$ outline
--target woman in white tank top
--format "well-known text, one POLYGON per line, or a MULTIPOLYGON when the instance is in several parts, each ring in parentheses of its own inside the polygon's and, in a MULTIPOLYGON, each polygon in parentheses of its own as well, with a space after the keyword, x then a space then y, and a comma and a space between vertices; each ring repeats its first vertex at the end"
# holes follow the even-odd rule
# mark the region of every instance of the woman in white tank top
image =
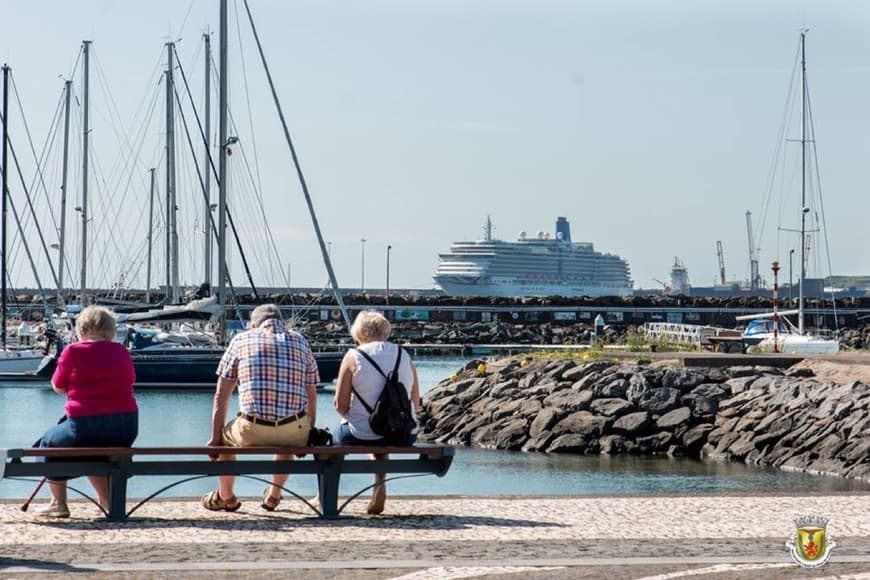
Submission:
MULTIPOLYGON (((383 443, 382 438, 371 430, 369 423, 369 412, 360 400, 361 397, 370 408, 374 407, 385 385, 385 378, 357 349, 350 349, 341 363, 334 400, 335 407, 342 420, 335 433, 335 445, 378 445, 383 443)), ((361 350, 372 359, 386 375, 394 369, 400 350, 399 346, 388 341, 391 331, 391 324, 380 312, 367 310, 358 314, 352 325, 351 334, 361 350)), ((419 384, 415 367, 409 355, 402 348, 398 372, 399 381, 407 388, 413 412, 420 408, 419 384)), ((386 497, 385 474, 376 474, 371 503, 367 511, 371 514, 380 514, 383 510, 386 497)), ((412 445, 416 439, 417 429, 414 429, 406 445, 412 445)), ((374 457, 387 457, 379 454, 374 457)))

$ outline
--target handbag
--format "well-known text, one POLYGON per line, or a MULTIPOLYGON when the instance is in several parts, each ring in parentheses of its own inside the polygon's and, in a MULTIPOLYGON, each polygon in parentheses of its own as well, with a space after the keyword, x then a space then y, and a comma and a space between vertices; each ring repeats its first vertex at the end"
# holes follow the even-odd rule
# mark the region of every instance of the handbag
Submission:
POLYGON ((333 444, 333 436, 328 428, 311 427, 307 443, 307 446, 311 447, 332 446, 333 444))

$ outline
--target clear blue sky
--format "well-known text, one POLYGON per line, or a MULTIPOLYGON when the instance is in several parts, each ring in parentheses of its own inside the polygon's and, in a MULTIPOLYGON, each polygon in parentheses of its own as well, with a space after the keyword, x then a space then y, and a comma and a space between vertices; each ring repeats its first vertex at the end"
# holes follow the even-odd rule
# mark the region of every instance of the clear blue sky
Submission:
MULTIPOLYGON (((760 227, 801 29, 807 26, 809 79, 830 252, 834 274, 870 274, 870 245, 866 231, 870 209, 870 3, 862 1, 791 0, 707 2, 688 0, 424 0, 408 1, 250 0, 342 287, 360 286, 364 237, 366 287, 384 286, 386 246, 391 243, 391 287, 430 288, 438 256, 453 240, 477 238, 488 213, 500 238, 513 240, 519 231, 552 231, 556 215, 570 218, 574 238, 628 259, 636 286, 656 287, 655 278, 666 280, 675 255, 687 264, 693 285, 710 285, 717 276, 716 240, 723 241, 728 279, 748 277, 746 210, 754 212, 763 275, 775 258, 787 267, 792 240, 777 234, 777 228, 797 225, 795 171, 777 179, 762 233, 760 227)), ((1 0, 0 58, 10 66, 38 150, 47 138, 65 77, 71 75, 83 39, 94 41, 92 145, 99 175, 93 177, 93 283, 106 286, 127 264, 136 263, 129 275, 144 284, 143 247, 147 222, 148 166, 162 171, 163 101, 158 84, 164 42, 174 37, 198 107, 202 101, 202 31, 218 28, 218 1, 1 0), (134 165, 119 143, 122 130, 140 147, 134 165), (142 112, 154 100, 154 115, 148 124, 142 112)), ((231 5, 231 104, 241 145, 263 187, 264 206, 281 258, 273 259, 254 224, 258 212, 239 148, 231 159, 233 198, 258 285, 277 283, 289 262, 292 285, 323 285, 327 279, 246 21, 235 24, 244 7, 231 5)), ((201 202, 185 140, 179 127, 179 188, 183 281, 201 280, 201 202)), ((15 104, 9 127, 30 181, 34 167, 15 104)), ((59 140, 44 171, 47 185, 59 207, 59 140)), ((16 286, 33 285, 19 247, 14 268, 16 286)), ((69 248, 73 280, 78 281, 78 251, 69 248)), ((157 245, 155 279, 162 279, 165 262, 157 245)), ((233 281, 241 282, 240 259, 231 257, 233 281)), ((789 142, 785 155, 794 157, 800 148, 789 142)), ((16 178, 11 185, 13 197, 22 195, 16 178)), ((784 137, 799 137, 796 122, 784 137)), ((70 194, 78 197, 78 170, 70 194)))

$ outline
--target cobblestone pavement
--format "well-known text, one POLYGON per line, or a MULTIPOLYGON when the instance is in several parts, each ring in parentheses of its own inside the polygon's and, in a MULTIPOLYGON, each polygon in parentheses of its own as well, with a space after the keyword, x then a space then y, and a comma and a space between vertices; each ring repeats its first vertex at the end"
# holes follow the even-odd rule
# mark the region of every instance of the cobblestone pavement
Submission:
POLYGON ((867 494, 789 495, 754 496, 722 495, 605 497, 514 498, 390 498, 384 517, 364 516, 364 499, 351 504, 347 519, 321 520, 313 517, 299 504, 287 500, 272 514, 259 509, 259 498, 245 498, 239 513, 213 513, 200 508, 196 500, 166 500, 147 503, 125 524, 102 521, 93 505, 72 503, 72 519, 43 522, 19 510, 20 503, 0 502, 0 575, 77 572, 96 577, 160 577, 182 573, 187 577, 235 577, 257 569, 257 575, 272 578, 304 570, 307 578, 400 578, 406 579, 511 577, 518 578, 678 578, 689 577, 752 578, 837 577, 870 578, 870 498, 867 494), (828 534, 838 541, 830 563, 818 571, 803 570, 790 562, 784 544, 795 532, 794 516, 818 514, 829 516, 828 534))

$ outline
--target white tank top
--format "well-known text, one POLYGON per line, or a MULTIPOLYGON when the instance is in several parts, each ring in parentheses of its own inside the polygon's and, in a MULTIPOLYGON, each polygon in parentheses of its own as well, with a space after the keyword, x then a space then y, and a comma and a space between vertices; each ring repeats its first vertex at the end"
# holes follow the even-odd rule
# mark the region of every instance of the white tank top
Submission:
MULTIPOLYGON (((354 349, 349 350, 356 362, 356 370, 352 378, 352 384, 356 393, 352 393, 350 408, 346 418, 352 436, 362 440, 373 440, 382 438, 371 430, 368 421, 370 414, 360 402, 356 394, 357 392, 372 409, 377 401, 385 385, 385 379, 361 353, 354 349)), ((373 359, 385 374, 389 374, 395 366, 399 346, 390 342, 369 342, 358 347, 373 359)), ((413 375, 410 356, 403 350, 398 372, 400 381, 407 389, 410 399, 413 382, 413 375)), ((416 427, 413 432, 417 432, 416 427)))

